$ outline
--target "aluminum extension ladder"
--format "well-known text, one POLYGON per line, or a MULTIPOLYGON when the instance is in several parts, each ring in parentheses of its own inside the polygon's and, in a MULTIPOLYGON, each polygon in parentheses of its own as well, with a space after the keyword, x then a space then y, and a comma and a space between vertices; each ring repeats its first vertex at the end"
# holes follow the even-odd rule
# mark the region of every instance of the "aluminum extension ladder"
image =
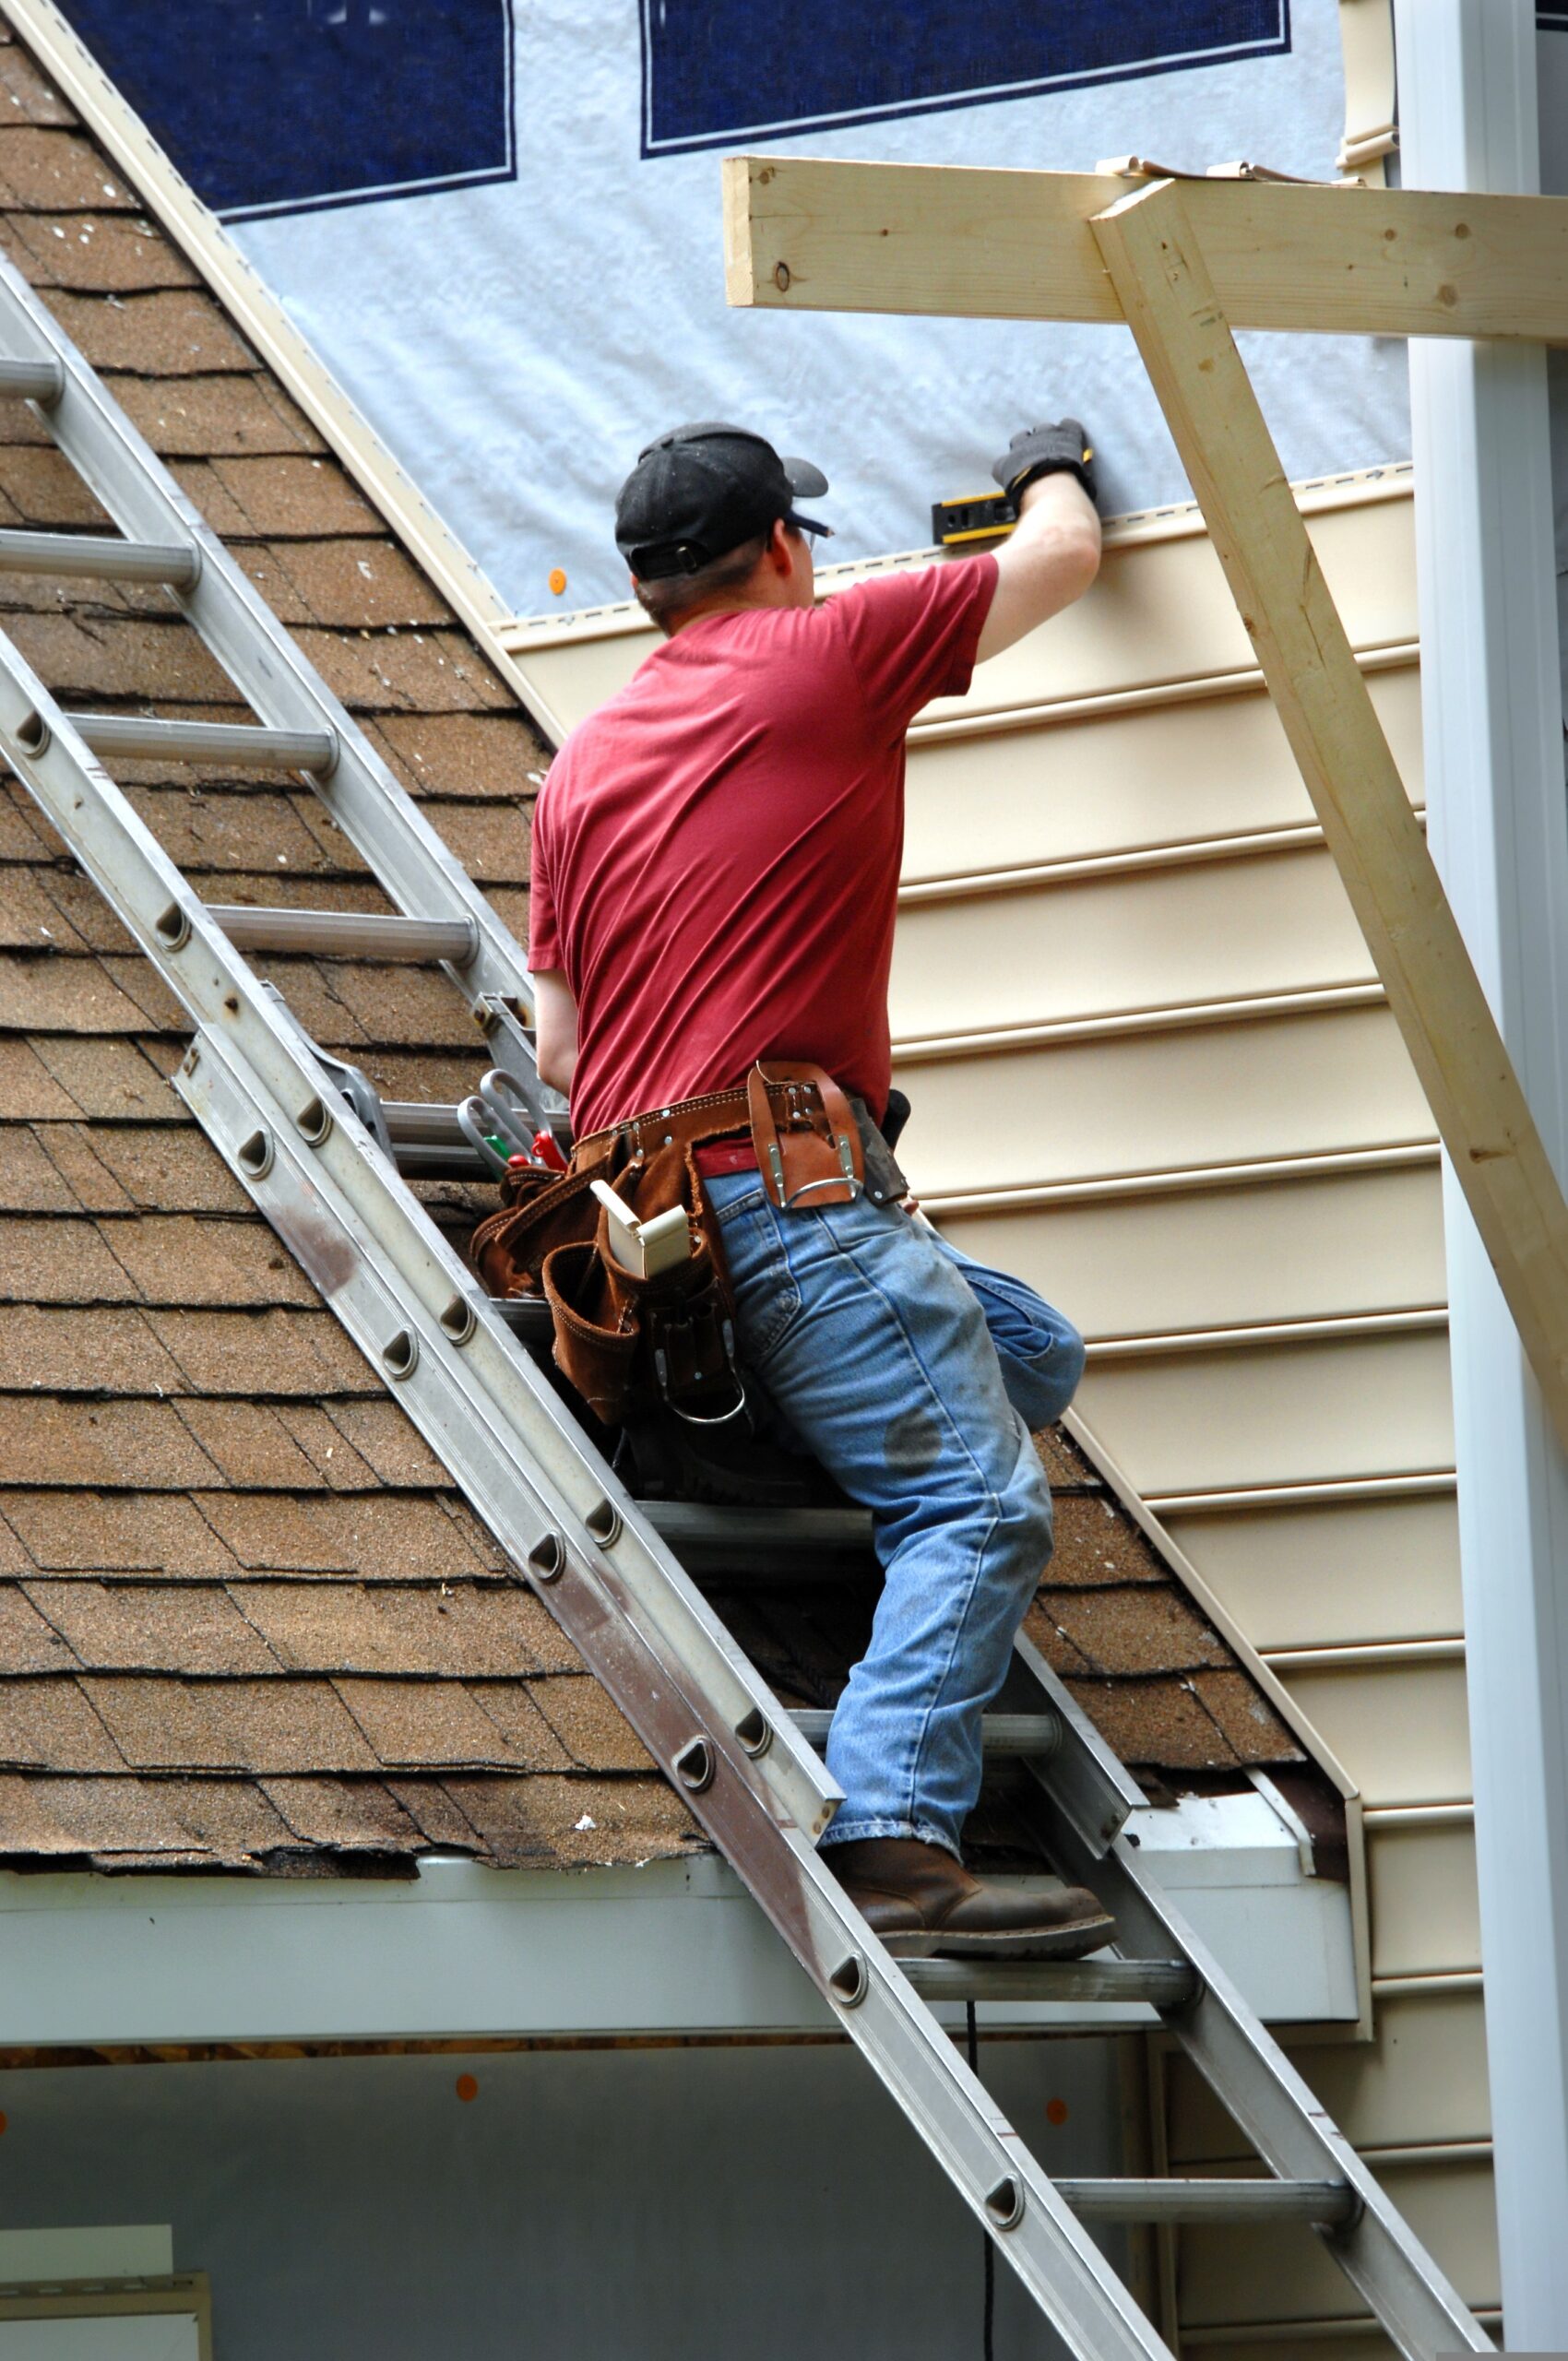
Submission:
POLYGON ((220 1153, 632 1724, 1074 2354, 1087 2361, 1169 2360, 1169 2349, 1082 2226, 1085 2220, 1310 2222, 1404 2355, 1492 2350, 1490 2341, 1258 2021, 1182 1924, 1119 1832, 1139 1792, 1038 1654, 1022 1643, 987 1747, 1022 1755, 1047 1839, 1065 1875, 1092 1886, 1119 1923, 1120 1957, 1056 1964, 893 1961, 823 1867, 814 1844, 840 1797, 813 1745, 825 1717, 785 1714, 707 1604, 680 1557, 791 1547, 805 1559, 855 1543, 854 1516, 637 1504, 622 1487, 412 1192, 385 1142, 341 1092, 278 995, 247 967, 242 946, 436 962, 543 1124, 557 1103, 539 1086, 525 1020, 532 997, 521 949, 19 274, 0 260, 0 396, 26 399, 125 538, 0 532, 0 569, 165 585, 260 719, 258 727, 68 714, 0 634, 0 751, 189 1014, 196 1032, 175 1085, 220 1153), (1270 2167, 1272 2178, 1051 2182, 969 2070, 926 2001, 1026 1999, 1068 2003, 1074 2030, 1107 2030, 1106 2003, 1145 2001, 1194 2060, 1270 2167), (96 758, 148 756, 298 769, 404 916, 217 910, 202 903, 96 758))

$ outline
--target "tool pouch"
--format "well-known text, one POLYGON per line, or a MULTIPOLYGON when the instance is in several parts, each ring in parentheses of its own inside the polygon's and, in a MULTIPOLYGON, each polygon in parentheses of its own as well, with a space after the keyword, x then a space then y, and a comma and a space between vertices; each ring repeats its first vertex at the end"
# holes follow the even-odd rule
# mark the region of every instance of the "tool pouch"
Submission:
POLYGON ((724 1424, 742 1414, 745 1394, 735 1366, 733 1325, 721 1298, 707 1240, 697 1234, 689 1259, 649 1278, 626 1271, 610 1252, 602 1214, 595 1239, 554 1247, 544 1259, 541 1280, 554 1324, 554 1358, 563 1373, 601 1422, 614 1427, 655 1401, 692 1424, 724 1424))
POLYGON ((611 1427, 659 1405, 693 1424, 723 1424, 742 1415, 745 1393, 736 1369, 732 1322, 691 1157, 681 1145, 645 1160, 614 1140, 564 1176, 523 1169, 501 1184, 510 1202, 478 1226, 469 1255, 492 1295, 542 1297, 552 1312, 556 1366, 597 1418, 611 1427), (648 1278, 624 1269, 611 1249, 607 1217, 589 1189, 595 1178, 606 1180, 645 1219, 683 1203, 693 1223, 692 1252, 686 1260, 648 1278))

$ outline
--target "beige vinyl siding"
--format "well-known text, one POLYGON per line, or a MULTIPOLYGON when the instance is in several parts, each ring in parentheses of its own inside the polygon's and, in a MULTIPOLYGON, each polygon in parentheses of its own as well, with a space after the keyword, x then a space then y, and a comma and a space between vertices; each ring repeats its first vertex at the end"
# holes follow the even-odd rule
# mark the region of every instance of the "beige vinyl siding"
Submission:
MULTIPOLYGON (((1433 1127, 1211 551, 1190 510, 1113 528, 1100 581, 1086 602, 980 672, 968 696, 929 708, 910 735, 907 854, 892 992, 897 1078, 915 1104, 904 1158, 924 1203, 958 1245, 1028 1277, 1078 1319, 1091 1347, 1080 1414, 1351 1775, 1366 1802, 1375 2040, 1302 2046, 1297 2059, 1473 2305, 1497 2301, 1471 1827, 1460 1616, 1439 1176, 1433 1127)), ((1409 471, 1387 469, 1303 490, 1311 529, 1413 801, 1420 801, 1419 680, 1409 471)), ((1313 2319, 1313 2361, 1377 2353, 1377 2340, 1330 2326, 1353 2308, 1310 2232, 1280 2244, 1189 2230, 1176 2243, 1185 2351, 1289 2354, 1313 2319)), ((620 682, 649 642, 613 618, 517 637, 523 662, 570 718, 620 682)), ((1173 2165, 1234 2160, 1245 2147, 1171 2062, 1166 2130, 1173 2165)))
MULTIPOLYGON (((910 891, 954 874, 954 799, 963 798, 963 875, 1008 872, 1035 864, 1094 858, 1106 860, 1154 848, 1253 837, 1261 833, 1316 825, 1313 811, 1262 681, 1250 670, 1234 677, 1210 676, 1201 686, 1180 681, 1130 691, 1130 701, 1089 711, 1080 700, 980 726, 917 724, 909 742, 904 875, 910 891), (1159 714, 1158 761, 1150 760, 1147 716, 1159 714), (1071 798, 1049 792, 1050 781, 1068 775, 1075 780, 1071 798), (984 796, 971 792, 980 747, 987 778, 984 796)), ((1362 658, 1372 701, 1406 778, 1412 778, 1420 732, 1419 680, 1412 647, 1396 647, 1384 658, 1362 658)))

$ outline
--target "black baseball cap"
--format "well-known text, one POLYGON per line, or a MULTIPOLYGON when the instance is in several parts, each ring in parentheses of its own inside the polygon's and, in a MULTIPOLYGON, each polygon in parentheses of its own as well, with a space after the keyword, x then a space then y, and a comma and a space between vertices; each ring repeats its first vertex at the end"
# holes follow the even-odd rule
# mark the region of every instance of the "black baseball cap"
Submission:
POLYGON ((695 572, 781 520, 795 529, 827 535, 832 528, 795 512, 796 495, 815 499, 828 492, 827 481, 816 468, 799 458, 783 458, 762 435, 721 421, 697 421, 669 431, 646 446, 616 498, 616 544, 637 579, 651 581, 695 572))

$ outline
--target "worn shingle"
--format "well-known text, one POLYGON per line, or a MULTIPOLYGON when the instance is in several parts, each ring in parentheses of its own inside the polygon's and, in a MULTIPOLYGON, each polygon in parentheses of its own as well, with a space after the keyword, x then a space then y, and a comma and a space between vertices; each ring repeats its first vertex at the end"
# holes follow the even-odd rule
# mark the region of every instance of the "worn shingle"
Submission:
POLYGON ((466 1583, 430 1583, 402 1587, 347 1583, 252 1582, 232 1585, 232 1598, 282 1663, 294 1670, 522 1680, 540 1672, 549 1659, 540 1652, 541 1610, 527 1591, 466 1583))
POLYGON ((178 1580, 210 1578, 238 1572, 240 1561, 216 1533, 192 1497, 154 1493, 104 1495, 65 1489, 43 1491, 0 1489, 0 1513, 28 1553, 34 1568, 51 1572, 137 1573, 155 1572, 178 1580))
POLYGON ((72 107, 37 68, 25 50, 13 42, 0 48, 0 110, 6 120, 45 125, 74 125, 78 120, 72 107))
MULTIPOLYGON (((140 1210, 163 1213, 244 1214, 249 1210, 245 1193, 211 1145, 191 1122, 128 1131, 97 1127, 90 1143, 97 1160, 113 1176, 126 1202, 140 1210)), ((58 1158, 57 1142, 51 1147, 58 1158)))
POLYGON ((271 1232, 254 1220, 232 1221, 177 1216, 142 1216, 134 1221, 109 1225, 103 1234, 136 1291, 146 1302, 180 1306, 313 1305, 316 1299, 295 1262, 284 1252, 271 1232))
POLYGON ((106 532, 113 529, 113 521, 81 478, 56 449, 9 445, 0 447, 0 492, 16 523, 36 528, 85 528, 106 532))
POLYGON ((155 232, 139 215, 122 218, 94 214, 37 215, 8 209, 0 219, 0 243, 37 287, 125 293, 157 288, 194 286, 197 275, 171 243, 155 232))
MULTIPOLYGON (((378 1761, 390 1771, 442 1765, 529 1770, 539 1767, 525 1744, 505 1732, 459 1682, 445 1680, 413 1681, 396 1679, 372 1679, 352 1676, 335 1681, 335 1691, 365 1736, 378 1761)), ((548 1729, 539 1726, 545 1746, 550 1744, 548 1729)))
POLYGON ((443 1465, 397 1403, 384 1397, 334 1405, 330 1414, 333 1424, 374 1472, 378 1482, 394 1488, 445 1485, 450 1480, 443 1465))
POLYGON ((339 465, 330 459, 282 456, 220 458, 212 461, 209 473, 241 521, 232 526, 214 516, 206 499, 198 503, 218 529, 276 539, 375 533, 380 523, 374 509, 339 465))
POLYGON ((51 955, 25 955, 0 953, 0 1003, 10 1024, 19 1029, 82 1034, 135 1034, 147 1029, 144 1012, 117 987, 100 960, 51 955))
POLYGON ((21 1677, 0 1680, 0 1767, 84 1773, 124 1772, 128 1762, 75 1678, 62 1673, 54 1677, 21 1677))
POLYGON ((58 1169, 31 1130, 14 1124, 0 1124, 0 1212, 62 1213, 81 1211, 79 1202, 58 1169))
POLYGON ((1142 1584, 1082 1590, 1059 1590, 1047 1585, 1038 1604, 1078 1651, 1089 1670, 1119 1674, 1142 1674, 1230 1664, 1230 1651, 1185 1600, 1167 1584, 1142 1584))
POLYGON ((101 371, 126 371, 175 379, 223 371, 254 371, 255 357, 212 297, 202 291, 179 290, 138 294, 111 302, 105 297, 57 294, 51 308, 90 364, 101 371))
MULTIPOLYGON (((569 1760, 583 1768, 597 1772, 633 1772, 651 1769, 651 1759, 626 1720, 596 1681, 550 1675, 531 1684, 528 1692, 565 1750, 569 1760)), ((489 1688, 475 1688, 497 1714, 506 1709, 500 1699, 492 1706, 489 1688)))
POLYGON ((0 1679, 8 1680, 22 1675, 76 1669, 77 1657, 66 1640, 18 1585, 7 1582, 0 1584, 0 1679))
POLYGON ((199 1311, 182 1308, 148 1310, 144 1315, 148 1327, 177 1364, 184 1382, 179 1390, 199 1394, 318 1398, 325 1394, 375 1391, 380 1382, 330 1315, 320 1310, 199 1311))
POLYGON ((500 798, 511 801, 530 801, 537 792, 536 774, 542 775, 548 760, 547 750, 529 721, 518 714, 386 716, 369 727, 404 785, 413 793, 461 800, 500 798))
POLYGON ((158 1490, 212 1485, 221 1480, 219 1468, 190 1435, 173 1405, 141 1399, 110 1399, 84 1404, 70 1397, 30 1393, 22 1395, 0 1394, 0 1464, 13 1482, 25 1486, 122 1487, 158 1490))
MULTIPOLYGON (((385 1783, 368 1778, 283 1777, 267 1780, 262 1793, 291 1834, 301 1844, 335 1852, 402 1853, 420 1849, 422 1831, 385 1783)), ((472 1845, 472 1831, 465 1826, 463 1833, 472 1845)))
POLYGON ((13 109, 0 105, 0 202, 45 214, 83 208, 97 215, 109 211, 136 211, 137 203, 119 174, 107 168, 88 136, 68 130, 12 121, 13 109))
POLYGON ((110 1171, 97 1151, 97 1144, 84 1124, 55 1124, 41 1127, 37 1139, 77 1203, 86 1212, 97 1215, 133 1212, 134 1202, 110 1171))
MULTIPOLYGON (((247 1771, 264 1776, 290 1773, 372 1772, 377 1760, 328 1682, 313 1680, 242 1679, 231 1681, 189 1681, 167 1678, 85 1674, 80 1686, 129 1765, 147 1770, 247 1771)), ((0 1730, 8 1684, 0 1683, 0 1730)))
POLYGON ((19 1389, 40 1389, 57 1394, 100 1392, 106 1388, 125 1394, 172 1394, 184 1390, 181 1370, 159 1340, 146 1317, 136 1309, 53 1308, 27 1302, 8 1311, 6 1323, 6 1383, 19 1389))
POLYGON ((36 1581, 25 1585, 26 1596, 48 1627, 59 1635, 62 1654, 67 1648, 90 1670, 118 1672, 175 1672, 185 1675, 261 1675, 281 1671, 278 1659, 219 1584, 104 1584, 78 1581, 36 1581))
POLYGON ((189 1400, 181 1405, 179 1416, 204 1453, 232 1486, 252 1489, 315 1490, 323 1478, 271 1406, 259 1402, 231 1400, 189 1400))
POLYGON ((1153 1765, 1165 1770, 1214 1770, 1236 1768, 1239 1758, 1212 1715, 1207 1712, 1191 1684, 1174 1676, 1140 1682, 1069 1679, 1067 1686, 1111 1749, 1132 1766, 1153 1765))
POLYGON ((320 448, 319 440, 292 406, 271 397, 259 377, 229 374, 211 376, 185 374, 176 379, 117 374, 109 379, 110 391, 153 449, 161 456, 227 457, 311 452, 320 448))
MULTIPOLYGON (((89 1038, 36 1035, 29 1045, 33 1054, 60 1086, 61 1095, 36 1110, 42 1117, 80 1115, 95 1121, 165 1121, 175 1104, 155 1063, 147 1056, 145 1045, 120 1038, 89 1038)), ((16 1107, 15 1114, 32 1113, 31 1107, 16 1107)))
POLYGON ((298 613, 289 619, 342 627, 427 626, 450 623, 450 611, 417 569, 386 539, 342 538, 274 544, 264 553, 274 568, 268 599, 280 613, 286 611, 283 600, 275 595, 279 583, 293 592, 298 613))
POLYGON ((22 1303, 112 1302, 134 1300, 138 1290, 105 1245, 95 1225, 84 1219, 58 1220, 0 1216, 0 1300, 22 1303))
POLYGON ((232 1493, 203 1497, 202 1513, 239 1563, 255 1572, 353 1573, 368 1581, 472 1578, 484 1565, 459 1525, 433 1500, 354 1494, 293 1498, 232 1493))

